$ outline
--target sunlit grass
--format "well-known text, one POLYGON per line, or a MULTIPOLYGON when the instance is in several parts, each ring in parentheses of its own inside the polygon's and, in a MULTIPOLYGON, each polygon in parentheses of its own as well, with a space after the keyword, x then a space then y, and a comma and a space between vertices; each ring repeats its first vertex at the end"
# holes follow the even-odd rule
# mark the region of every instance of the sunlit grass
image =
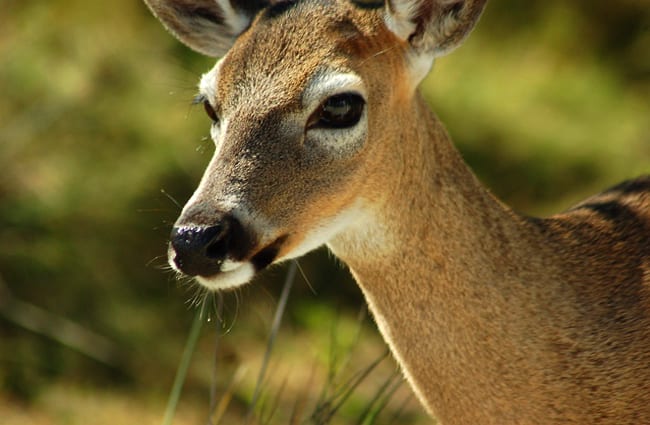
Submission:
MULTIPOLYGON (((140 392, 136 393, 126 390, 99 388, 93 385, 85 385, 55 384, 48 387, 37 401, 29 405, 23 404, 19 401, 7 398, 0 394, 0 413, 3 425, 106 425, 125 424, 160 425, 164 408, 164 398, 151 396, 140 392)), ((190 400, 186 399, 176 412, 174 425, 196 425, 204 422, 202 411, 202 403, 197 399, 190 400)))

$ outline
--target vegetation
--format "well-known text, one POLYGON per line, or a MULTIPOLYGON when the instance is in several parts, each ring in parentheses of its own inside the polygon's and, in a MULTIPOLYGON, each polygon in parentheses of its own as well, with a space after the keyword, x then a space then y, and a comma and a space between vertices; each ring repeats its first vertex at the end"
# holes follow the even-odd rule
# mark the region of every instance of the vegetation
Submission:
MULTIPOLYGON (((212 152, 207 120, 201 110, 189 107, 199 77, 213 62, 188 50, 166 33, 140 2, 125 0, 111 2, 4 0, 0 17, 0 295, 0 417, 5 425, 107 423, 162 423, 167 398, 196 309, 205 299, 189 282, 178 282, 165 268, 166 238, 182 203, 190 196, 212 152)), ((650 171, 650 7, 636 0, 576 2, 493 0, 477 29, 462 48, 439 61, 421 89, 478 175, 505 201, 526 213, 549 214, 621 180, 650 171)), ((370 319, 358 319, 364 301, 345 270, 321 251, 302 260, 270 361, 255 415, 261 422, 290 423, 291 412, 314 413, 336 404, 337 390, 382 357, 385 348, 370 319)), ((286 268, 278 266, 257 279, 255 284, 223 297, 223 314, 218 315, 220 300, 208 296, 203 325, 173 423, 204 423, 209 415, 211 387, 219 404, 212 410, 222 423, 243 423, 253 394, 286 268)), ((335 424, 371 423, 360 420, 384 384, 388 395, 397 381, 393 360, 384 358, 330 420, 335 424)), ((374 423, 429 423, 405 384, 401 385, 374 423)))

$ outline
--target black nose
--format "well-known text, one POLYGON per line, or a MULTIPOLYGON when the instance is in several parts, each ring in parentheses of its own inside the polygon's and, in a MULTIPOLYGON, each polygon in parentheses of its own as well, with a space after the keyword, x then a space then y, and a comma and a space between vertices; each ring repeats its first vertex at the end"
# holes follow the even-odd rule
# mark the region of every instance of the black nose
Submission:
POLYGON ((229 252, 231 237, 232 220, 226 217, 219 224, 211 226, 199 226, 195 225, 174 227, 170 237, 170 242, 174 252, 170 254, 172 260, 183 273, 192 276, 200 275, 206 277, 214 275, 220 272, 222 262, 229 252))

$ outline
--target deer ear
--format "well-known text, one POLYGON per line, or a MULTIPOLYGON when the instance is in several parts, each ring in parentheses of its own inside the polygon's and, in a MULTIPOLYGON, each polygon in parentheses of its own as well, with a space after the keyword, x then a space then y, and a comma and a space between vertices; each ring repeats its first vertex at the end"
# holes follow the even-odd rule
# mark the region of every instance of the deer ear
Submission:
POLYGON ((232 45, 236 37, 244 31, 250 24, 254 16, 268 4, 265 0, 144 0, 152 12, 172 34, 187 46, 200 53, 214 57, 223 56, 232 45))
POLYGON ((428 55, 432 57, 440 56, 449 52, 458 46, 470 32, 478 20, 487 0, 386 0, 385 20, 388 28, 401 38, 408 41, 412 48, 418 53, 428 55))

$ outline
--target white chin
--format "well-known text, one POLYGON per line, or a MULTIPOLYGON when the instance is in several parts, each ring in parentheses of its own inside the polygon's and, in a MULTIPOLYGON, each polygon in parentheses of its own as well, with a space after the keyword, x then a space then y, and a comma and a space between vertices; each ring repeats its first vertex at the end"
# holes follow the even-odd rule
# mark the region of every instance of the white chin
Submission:
POLYGON ((241 263, 236 267, 231 269, 210 277, 196 276, 195 279, 203 286, 213 291, 235 288, 243 285, 249 282, 255 274, 255 270, 253 266, 249 261, 245 263, 241 263))

